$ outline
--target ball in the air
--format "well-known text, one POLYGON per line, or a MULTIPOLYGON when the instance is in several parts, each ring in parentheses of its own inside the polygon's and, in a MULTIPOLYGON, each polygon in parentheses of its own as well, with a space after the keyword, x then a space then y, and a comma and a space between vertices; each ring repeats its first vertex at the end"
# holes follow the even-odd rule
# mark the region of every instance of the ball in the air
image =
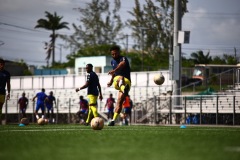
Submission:
POLYGON ((161 74, 156 74, 154 77, 154 83, 158 85, 162 85, 164 83, 165 79, 163 75, 161 74))
POLYGON ((28 125, 29 123, 29 122, 28 118, 22 118, 20 122, 21 124, 28 125))
POLYGON ((92 119, 91 122, 91 128, 94 130, 99 130, 103 129, 104 125, 104 120, 103 119, 99 117, 96 117, 92 119))
POLYGON ((39 118, 37 121, 38 125, 44 125, 45 124, 45 120, 43 118, 39 118))

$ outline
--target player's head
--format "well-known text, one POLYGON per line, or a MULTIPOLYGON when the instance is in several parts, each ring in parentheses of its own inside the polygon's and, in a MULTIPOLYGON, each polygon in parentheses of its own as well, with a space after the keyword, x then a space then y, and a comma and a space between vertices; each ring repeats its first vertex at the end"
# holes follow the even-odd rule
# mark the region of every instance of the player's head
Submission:
POLYGON ((40 90, 43 92, 45 92, 45 89, 43 88, 40 90))
POLYGON ((22 97, 25 97, 25 92, 23 92, 22 95, 22 97))
POLYGON ((92 72, 93 68, 93 65, 92 64, 87 64, 86 67, 87 74, 88 73, 92 72))
POLYGON ((2 59, 0 59, 0 70, 4 69, 5 61, 2 59))
POLYGON ((108 96, 112 97, 114 95, 111 94, 108 96))
POLYGON ((53 95, 53 92, 51 90, 49 94, 52 95, 53 95))
POLYGON ((117 59, 120 55, 120 47, 117 45, 115 45, 110 48, 111 55, 113 59, 117 59))
POLYGON ((79 100, 83 100, 83 96, 78 97, 81 99, 79 100))

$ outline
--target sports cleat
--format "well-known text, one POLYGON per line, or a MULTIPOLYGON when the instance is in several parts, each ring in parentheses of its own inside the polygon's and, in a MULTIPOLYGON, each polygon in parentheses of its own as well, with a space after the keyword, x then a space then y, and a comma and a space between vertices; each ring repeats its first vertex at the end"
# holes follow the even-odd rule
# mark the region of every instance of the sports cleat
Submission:
POLYGON ((124 90, 124 95, 127 96, 128 96, 129 89, 130 89, 128 84, 126 84, 124 90))
POLYGON ((86 126, 89 126, 89 123, 84 122, 83 124, 86 126))
POLYGON ((114 126, 116 124, 114 123, 116 122, 112 121, 108 123, 108 126, 114 126))

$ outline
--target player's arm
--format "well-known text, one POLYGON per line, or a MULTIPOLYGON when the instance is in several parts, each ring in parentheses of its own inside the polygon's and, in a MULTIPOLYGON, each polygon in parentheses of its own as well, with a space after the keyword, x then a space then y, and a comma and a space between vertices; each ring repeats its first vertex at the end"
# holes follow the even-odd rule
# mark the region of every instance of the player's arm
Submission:
POLYGON ((33 97, 32 101, 36 101, 35 100, 37 96, 37 95, 33 97))
POLYGON ((56 98, 54 96, 54 102, 56 108, 56 98))
POLYGON ((126 63, 124 59, 123 61, 120 62, 116 68, 108 72, 108 74, 112 75, 116 74, 114 73, 120 70, 125 67, 126 63))
POLYGON ((11 89, 10 78, 7 80, 7 92, 8 92, 7 96, 7 100, 11 99, 10 98, 10 91, 11 89))
POLYGON ((26 109, 28 107, 29 101, 27 98, 26 103, 26 109))
POLYGON ((99 99, 102 100, 103 98, 102 94, 101 87, 100 83, 98 83, 99 96, 99 99))
POLYGON ((112 74, 111 77, 110 81, 107 83, 107 86, 110 87, 112 85, 113 81, 113 80, 115 76, 116 75, 112 74))
POLYGON ((89 82, 87 80, 86 82, 82 87, 78 88, 76 88, 76 92, 77 92, 88 87, 89 86, 89 82))

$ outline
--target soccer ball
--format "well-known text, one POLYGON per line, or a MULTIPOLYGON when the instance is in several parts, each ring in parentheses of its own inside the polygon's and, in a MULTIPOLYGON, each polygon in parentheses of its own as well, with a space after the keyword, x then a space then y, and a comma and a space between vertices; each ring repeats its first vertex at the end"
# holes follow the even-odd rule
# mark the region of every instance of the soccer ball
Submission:
POLYGON ((38 125, 44 125, 45 124, 45 120, 43 118, 39 118, 37 121, 38 125))
POLYGON ((99 117, 96 117, 92 119, 91 122, 91 128, 94 130, 99 130, 103 129, 104 125, 104 120, 103 119, 99 117))
POLYGON ((165 79, 163 75, 162 74, 158 74, 154 76, 154 83, 158 85, 162 85, 164 83, 165 79))
POLYGON ((22 118, 20 122, 21 124, 28 125, 29 124, 29 120, 26 118, 22 118))

